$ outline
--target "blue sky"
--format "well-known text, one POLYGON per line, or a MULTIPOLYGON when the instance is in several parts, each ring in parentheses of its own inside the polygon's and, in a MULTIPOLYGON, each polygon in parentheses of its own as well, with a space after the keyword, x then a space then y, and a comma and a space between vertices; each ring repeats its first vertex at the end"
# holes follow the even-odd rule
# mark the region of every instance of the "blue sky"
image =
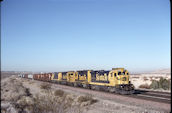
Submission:
POLYGON ((7 71, 63 71, 87 69, 105 69, 109 70, 114 67, 123 67, 131 71, 146 71, 166 68, 170 68, 170 11, 170 4, 169 0, 4 0, 1 4, 1 69, 7 71))

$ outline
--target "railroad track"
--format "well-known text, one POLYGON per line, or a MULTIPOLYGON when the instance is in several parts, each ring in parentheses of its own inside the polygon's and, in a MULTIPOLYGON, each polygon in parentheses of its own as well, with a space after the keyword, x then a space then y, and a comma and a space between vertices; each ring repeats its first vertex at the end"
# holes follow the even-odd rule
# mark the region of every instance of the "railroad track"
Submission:
POLYGON ((136 90, 134 95, 130 95, 131 97, 136 98, 148 100, 154 101, 158 102, 171 104, 171 93, 165 92, 154 91, 140 90, 136 90))
MULTIPOLYGON (((136 90, 136 93, 135 93, 131 95, 124 95, 112 93, 110 94, 116 95, 120 95, 121 96, 134 98, 139 99, 151 101, 162 103, 171 104, 171 93, 162 92, 150 91, 141 90, 141 91, 136 90)), ((104 92, 107 93, 111 93, 109 92, 104 92)), ((99 91, 97 92, 101 92, 103 91, 99 91)), ((91 90, 90 88, 89 90, 91 90)))

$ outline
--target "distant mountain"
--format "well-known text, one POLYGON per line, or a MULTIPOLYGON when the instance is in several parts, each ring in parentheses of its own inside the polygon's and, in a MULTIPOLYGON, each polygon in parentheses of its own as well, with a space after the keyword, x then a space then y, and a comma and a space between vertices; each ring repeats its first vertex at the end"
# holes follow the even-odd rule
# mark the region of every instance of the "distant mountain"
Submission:
POLYGON ((170 74, 171 73, 171 69, 158 69, 160 70, 156 70, 150 73, 159 73, 170 74))
POLYGON ((25 71, 1 71, 1 75, 12 75, 25 74, 29 74, 33 72, 25 71))
POLYGON ((152 70, 146 71, 138 71, 136 72, 137 71, 133 72, 135 71, 129 73, 133 75, 144 74, 171 74, 171 69, 169 68, 167 69, 162 69, 156 70, 152 71, 154 70, 150 71, 152 70))

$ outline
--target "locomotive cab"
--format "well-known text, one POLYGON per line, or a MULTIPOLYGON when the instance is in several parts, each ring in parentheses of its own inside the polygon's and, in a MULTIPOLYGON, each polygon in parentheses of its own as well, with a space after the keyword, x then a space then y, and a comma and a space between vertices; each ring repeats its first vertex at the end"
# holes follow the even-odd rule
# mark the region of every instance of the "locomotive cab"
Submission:
POLYGON ((116 69, 112 69, 112 73, 114 74, 114 80, 113 78, 114 85, 118 92, 120 92, 122 94, 130 94, 134 93, 134 85, 130 83, 132 82, 129 81, 129 72, 123 68, 114 68, 116 69))
POLYGON ((117 82, 119 84, 128 84, 129 82, 129 74, 125 72, 120 72, 120 70, 117 74, 117 78, 116 76, 117 82))

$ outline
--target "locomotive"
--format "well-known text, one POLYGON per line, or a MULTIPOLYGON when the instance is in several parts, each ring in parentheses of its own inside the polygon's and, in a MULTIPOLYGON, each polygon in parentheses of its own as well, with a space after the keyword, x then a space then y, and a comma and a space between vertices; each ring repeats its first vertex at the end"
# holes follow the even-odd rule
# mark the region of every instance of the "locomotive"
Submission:
POLYGON ((108 71, 102 70, 83 70, 77 71, 59 72, 48 73, 38 74, 33 74, 33 76, 24 75, 19 77, 30 78, 31 78, 35 80, 39 80, 44 81, 51 82, 59 84, 68 85, 76 87, 81 87, 89 89, 97 90, 106 91, 113 93, 124 94, 133 94, 134 92, 134 85, 129 81, 130 75, 129 77, 129 73, 126 69, 122 68, 111 68, 113 69, 108 71))

